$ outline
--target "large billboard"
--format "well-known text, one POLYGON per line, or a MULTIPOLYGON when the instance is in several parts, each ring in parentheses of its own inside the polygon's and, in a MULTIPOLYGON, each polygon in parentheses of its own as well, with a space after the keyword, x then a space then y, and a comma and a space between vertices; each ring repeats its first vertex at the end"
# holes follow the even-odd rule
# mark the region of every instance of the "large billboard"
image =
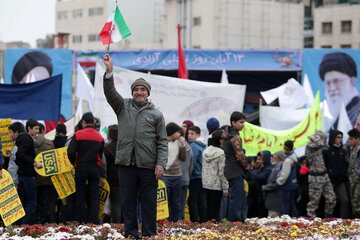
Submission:
POLYGON ((343 103, 351 123, 354 127, 360 127, 360 98, 359 94, 360 88, 360 84, 358 76, 358 66, 360 66, 360 50, 346 49, 323 49, 315 50, 307 49, 303 51, 303 77, 308 76, 314 94, 319 90, 321 95, 321 100, 326 99, 329 107, 330 112, 334 118, 333 127, 337 129, 338 121, 338 117, 342 108, 343 103))
POLYGON ((61 114, 67 119, 71 118, 71 101, 72 89, 71 85, 72 69, 72 51, 68 49, 7 49, 5 53, 5 83, 10 84, 19 84, 28 83, 49 78, 49 77, 61 74, 62 79, 61 114))

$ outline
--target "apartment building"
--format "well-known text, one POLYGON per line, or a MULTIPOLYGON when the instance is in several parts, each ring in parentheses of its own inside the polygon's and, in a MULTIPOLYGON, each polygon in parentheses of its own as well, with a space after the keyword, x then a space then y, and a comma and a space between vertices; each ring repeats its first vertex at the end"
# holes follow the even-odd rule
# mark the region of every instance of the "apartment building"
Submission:
MULTIPOLYGON (((100 42, 99 34, 108 17, 114 9, 115 0, 58 0, 56 3, 56 14, 55 29, 56 33, 69 34, 69 48, 76 50, 98 50, 107 48, 100 42)), ((163 0, 121 0, 118 4, 121 12, 133 35, 121 42, 110 45, 112 49, 142 49, 161 48, 161 27, 163 16, 163 0)))
POLYGON ((314 9, 314 48, 360 48, 360 4, 334 4, 330 5, 326 5, 314 9))

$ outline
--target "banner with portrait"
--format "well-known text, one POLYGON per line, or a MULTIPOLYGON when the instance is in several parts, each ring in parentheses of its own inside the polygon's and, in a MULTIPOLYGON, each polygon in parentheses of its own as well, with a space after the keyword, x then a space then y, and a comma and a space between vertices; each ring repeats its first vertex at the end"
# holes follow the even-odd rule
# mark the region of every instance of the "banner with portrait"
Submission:
POLYGON ((360 83, 358 69, 360 65, 360 50, 354 49, 305 49, 303 52, 303 80, 306 76, 309 78, 313 93, 320 91, 321 101, 326 99, 330 112, 334 119, 332 126, 338 129, 338 117, 344 104, 348 116, 351 123, 354 127, 360 127, 360 98, 359 94, 360 90, 360 83))
POLYGON ((34 82, 52 77, 58 75, 62 75, 62 87, 61 91, 62 95, 61 100, 61 114, 68 120, 71 116, 71 102, 72 88, 71 84, 72 76, 72 51, 69 49, 6 49, 5 54, 5 83, 10 84, 21 84, 34 82))

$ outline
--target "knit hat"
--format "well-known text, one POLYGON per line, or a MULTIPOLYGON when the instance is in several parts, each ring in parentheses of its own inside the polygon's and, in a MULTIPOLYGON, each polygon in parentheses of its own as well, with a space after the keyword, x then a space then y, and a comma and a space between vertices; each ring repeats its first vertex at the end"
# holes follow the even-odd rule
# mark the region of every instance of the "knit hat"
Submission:
POLYGON ((113 125, 108 126, 108 135, 113 141, 117 141, 118 137, 118 125, 115 124, 113 125))
POLYGON ((328 72, 333 71, 337 71, 346 74, 351 77, 356 77, 357 75, 357 69, 356 64, 352 57, 345 53, 341 52, 332 52, 334 53, 325 54, 319 66, 319 72, 321 79, 324 79, 325 74, 328 72))
POLYGON ((143 86, 147 89, 149 97, 150 95, 151 87, 149 83, 144 79, 142 78, 138 78, 140 79, 137 79, 132 83, 131 88, 131 92, 133 92, 134 88, 138 86, 143 86))
POLYGON ((173 122, 171 122, 166 125, 167 136, 170 136, 174 134, 175 132, 180 131, 181 127, 175 123, 173 122))
POLYGON ((210 131, 208 132, 212 132, 218 128, 219 128, 220 124, 218 120, 215 118, 210 118, 207 122, 206 124, 207 128, 210 131))
POLYGON ((280 160, 284 160, 285 156, 284 152, 283 151, 280 151, 276 152, 273 154, 278 156, 280 160))

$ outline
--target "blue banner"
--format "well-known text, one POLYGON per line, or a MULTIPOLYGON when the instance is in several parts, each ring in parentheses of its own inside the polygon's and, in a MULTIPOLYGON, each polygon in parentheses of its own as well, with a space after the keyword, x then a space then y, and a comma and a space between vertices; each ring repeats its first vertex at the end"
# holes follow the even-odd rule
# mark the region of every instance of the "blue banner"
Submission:
MULTIPOLYGON (((359 94, 360 90, 360 84, 357 70, 360 65, 360 50, 348 49, 305 49, 303 52, 303 80, 306 75, 308 76, 314 94, 320 90, 321 100, 326 99, 329 106, 329 109, 335 119, 338 117, 342 102, 344 103, 349 119, 353 126, 360 127, 360 98, 359 94)), ((335 122, 333 127, 337 127, 337 122, 335 122)))
POLYGON ((71 102, 72 88, 71 84, 72 74, 72 51, 68 49, 6 49, 5 54, 5 83, 11 84, 26 83, 37 81, 49 78, 49 77, 61 74, 63 78, 62 85, 61 114, 67 119, 71 118, 71 102))
POLYGON ((25 119, 33 118, 39 120, 54 121, 58 121, 60 117, 61 95, 62 75, 58 75, 48 79, 24 84, 0 84, 0 118, 25 119))
MULTIPOLYGON (((301 50, 280 50, 276 51, 272 50, 211 50, 189 49, 184 49, 184 53, 187 70, 219 70, 250 71, 301 71, 302 67, 301 50)), ((111 51, 110 55, 113 59, 113 65, 134 70, 178 70, 178 55, 177 50, 140 50, 138 51, 111 51)), ((102 58, 106 51, 75 51, 73 60, 74 68, 78 62, 84 67, 95 69, 96 58, 102 58)))

